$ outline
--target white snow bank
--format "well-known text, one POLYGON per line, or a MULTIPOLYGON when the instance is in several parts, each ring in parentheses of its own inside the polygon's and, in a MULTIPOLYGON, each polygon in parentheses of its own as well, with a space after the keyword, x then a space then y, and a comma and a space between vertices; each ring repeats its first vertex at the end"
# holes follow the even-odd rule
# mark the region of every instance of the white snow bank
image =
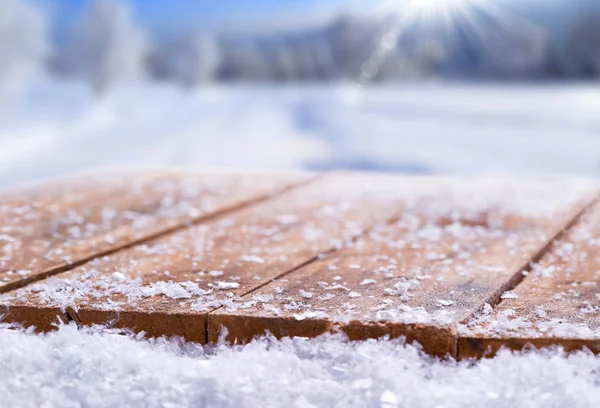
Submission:
POLYGON ((558 351, 518 354, 503 352, 495 358, 471 364, 439 361, 421 355, 415 347, 402 345, 399 341, 371 341, 350 343, 332 336, 311 340, 260 340, 243 347, 203 348, 175 341, 148 341, 115 334, 107 330, 93 329, 77 330, 75 326, 63 326, 56 332, 41 336, 0 327, 0 402, 5 407, 76 407, 83 406, 106 407, 124 406, 145 408, 171 406, 274 407, 458 407, 469 406, 492 407, 591 407, 600 400, 600 358, 581 352, 566 356, 558 351))
POLYGON ((198 168, 217 166, 271 170, 297 168, 329 169, 336 168, 446 174, 545 174, 600 175, 600 85, 506 85, 410 84, 381 87, 374 86, 356 90, 340 85, 290 87, 244 86, 199 89, 196 93, 186 93, 175 88, 146 85, 117 88, 97 99, 81 85, 39 81, 23 91, 21 96, 0 97, 0 186, 111 164, 180 165, 198 168))

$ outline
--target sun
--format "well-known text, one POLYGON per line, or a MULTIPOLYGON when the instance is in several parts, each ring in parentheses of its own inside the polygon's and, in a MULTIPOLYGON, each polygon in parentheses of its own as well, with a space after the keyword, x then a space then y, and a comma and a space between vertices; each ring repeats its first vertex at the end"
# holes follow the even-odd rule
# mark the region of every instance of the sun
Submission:
POLYGON ((499 0, 383 0, 374 7, 375 13, 386 14, 392 14, 408 16, 414 18, 421 16, 428 16, 428 18, 455 16, 465 14, 472 14, 476 9, 489 10, 497 4, 499 0))
POLYGON ((359 84, 367 83, 375 78, 390 58, 403 58, 410 63, 417 62, 421 68, 416 72, 425 72, 442 63, 450 55, 467 47, 482 52, 487 52, 490 43, 504 42, 510 46, 523 48, 528 55, 534 55, 533 50, 542 49, 539 44, 543 42, 544 34, 535 24, 515 14, 504 0, 382 0, 373 7, 368 15, 381 25, 381 39, 361 68, 359 84), (404 44, 402 51, 397 53, 399 44, 404 44))
POLYGON ((419 9, 427 10, 436 9, 446 9, 450 7, 455 6, 463 0, 408 0, 408 6, 412 8, 419 9))
POLYGON ((471 2, 471 0, 383 0, 377 7, 380 11, 388 13, 392 12, 399 13, 411 13, 428 12, 446 10, 451 10, 453 9, 458 10, 466 4, 471 2))

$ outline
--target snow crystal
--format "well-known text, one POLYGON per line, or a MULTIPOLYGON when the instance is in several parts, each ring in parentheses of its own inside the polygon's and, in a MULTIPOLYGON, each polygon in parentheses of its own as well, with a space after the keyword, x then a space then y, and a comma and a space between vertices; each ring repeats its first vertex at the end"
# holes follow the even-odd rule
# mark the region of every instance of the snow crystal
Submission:
POLYGON ((349 288, 337 283, 329 284, 328 282, 320 281, 317 283, 318 287, 327 291, 338 290, 342 289, 340 290, 350 291, 350 289, 349 288))
POLYGON ((519 296, 513 291, 506 291, 501 295, 501 299, 517 299, 519 296))
POLYGON ((302 298, 307 299, 311 299, 313 297, 313 293, 311 292, 300 289, 299 292, 299 294, 302 298))
POLYGON ((532 265, 532 268, 537 277, 551 279, 553 278, 556 271, 556 266, 554 265, 545 266, 538 263, 532 265))
POLYGON ((236 282, 226 282, 220 281, 215 284, 216 288, 220 290, 228 290, 235 289, 239 288, 240 284, 236 282))
POLYGON ((321 300, 327 301, 332 299, 336 297, 335 294, 331 293, 326 293, 324 294, 319 296, 318 299, 321 300))
POLYGON ((282 224, 287 225, 291 225, 297 223, 299 219, 299 217, 295 215, 287 214, 283 214, 285 215, 281 215, 277 216, 277 221, 282 224))
POLYGON ((247 262, 251 262, 261 264, 262 264, 266 261, 264 259, 255 255, 242 255, 241 258, 241 260, 247 262))
POLYGON ((274 296, 270 294, 253 294, 252 297, 253 300, 258 302, 265 303, 269 303, 273 301, 274 300, 274 296))
POLYGON ((376 283, 376 280, 372 279, 365 279, 360 282, 360 285, 367 285, 371 284, 376 283))
POLYGON ((485 315, 488 315, 493 312, 493 308, 490 304, 486 302, 484 305, 482 313, 485 315))
POLYGON ((393 295, 400 296, 404 300, 408 300, 408 294, 409 290, 413 290, 420 285, 417 279, 406 280, 404 278, 395 284, 394 284, 393 288, 384 288, 384 294, 389 295, 393 295))
POLYGON ((514 315, 514 313, 501 313, 498 315, 498 319, 495 323, 496 327, 494 328, 499 332, 507 332, 518 331, 521 329, 529 327, 533 324, 530 322, 523 318, 519 317, 512 318, 514 315))
POLYGON ((123 273, 119 272, 113 272, 111 275, 112 279, 116 282, 120 283, 124 283, 127 279, 123 273))
POLYGON ((212 270, 214 271, 209 271, 208 274, 213 277, 217 277, 225 275, 223 271, 212 270))
POLYGON ((293 315, 296 320, 301 321, 306 319, 323 318, 327 317, 327 314, 323 312, 315 311, 306 311, 300 314, 295 314, 293 315))
POLYGON ((389 408, 396 407, 398 403, 398 400, 396 396, 393 392, 389 390, 385 390, 382 394, 380 398, 381 406, 383 408, 389 408))

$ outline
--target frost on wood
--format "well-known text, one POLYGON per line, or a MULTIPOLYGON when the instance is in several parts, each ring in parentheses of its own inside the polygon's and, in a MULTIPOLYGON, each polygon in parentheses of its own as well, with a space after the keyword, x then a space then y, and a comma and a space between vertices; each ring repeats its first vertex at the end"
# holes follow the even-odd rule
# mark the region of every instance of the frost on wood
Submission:
POLYGON ((600 300, 598 284, 600 277, 600 206, 595 205, 565 237, 553 243, 549 251, 539 262, 532 265, 523 282, 513 291, 503 293, 501 303, 492 311, 476 316, 459 330, 466 336, 481 338, 547 338, 600 340, 600 300))
MULTIPOLYGON (((437 182, 432 190, 426 182, 404 195, 404 210, 399 220, 389 225, 379 225, 358 239, 348 242, 336 252, 320 258, 306 266, 230 304, 214 313, 214 326, 229 324, 228 316, 240 315, 248 319, 257 319, 248 326, 264 324, 270 332, 274 327, 267 321, 278 322, 282 317, 299 321, 324 319, 342 327, 351 326, 353 322, 410 325, 418 324, 439 327, 452 326, 462 321, 481 308, 491 314, 491 306, 487 301, 497 290, 510 282, 548 242, 550 238, 556 235, 587 201, 582 199, 577 207, 574 198, 545 201, 546 209, 536 216, 535 207, 543 189, 538 185, 528 192, 518 190, 529 183, 516 184, 514 194, 505 191, 502 195, 515 197, 514 201, 504 199, 494 191, 487 194, 486 186, 474 183, 467 186, 458 181, 437 182), (268 298, 267 302, 252 301, 257 295, 268 298), (477 200, 464 200, 465 196, 476 196, 477 200)), ((518 297, 513 291, 507 291, 501 296, 505 299, 518 297)), ((236 337, 240 341, 251 334, 238 331, 236 337)), ((490 184, 502 191, 502 184, 490 184)), ((298 335, 308 329, 298 328, 298 335)))
MULTIPOLYGON (((385 220, 395 215, 400 198, 391 196, 389 190, 382 189, 375 198, 372 193, 379 191, 371 183, 374 179, 390 186, 398 179, 391 177, 337 176, 327 177, 313 184, 285 194, 278 198, 238 211, 233 215, 188 228, 150 243, 138 245, 110 256, 98 258, 79 268, 16 293, 13 297, 17 303, 37 300, 46 305, 77 308, 81 305, 108 310, 116 310, 120 307, 136 308, 134 300, 160 296, 173 300, 181 300, 175 309, 203 311, 225 304, 232 304, 232 299, 245 291, 350 240, 381 219, 385 220), (368 202, 374 212, 363 212, 364 207, 368 202), (307 240, 307 228, 312 232, 307 240), (195 300, 183 301, 197 296, 195 300)), ((176 218, 177 214, 169 213, 177 199, 164 194, 160 201, 166 208, 159 208, 158 213, 168 219, 176 218)), ((214 202, 220 197, 204 185, 202 203, 214 202)), ((103 209, 103 217, 112 221, 120 212, 103 209)), ((181 189, 184 196, 188 194, 183 185, 179 184, 174 193, 181 189)), ((241 191, 228 185, 223 191, 241 191)), ((192 198, 199 193, 191 189, 192 198)), ((256 181, 248 179, 249 185, 256 181)))
MULTIPOLYGON (((318 327, 349 327, 356 323, 395 329, 402 325, 441 329, 454 336, 453 326, 481 308, 498 290, 520 273, 533 257, 586 203, 593 183, 571 183, 571 195, 556 195, 556 184, 537 181, 469 180, 403 177, 354 174, 331 174, 265 201, 192 225, 158 238, 91 261, 70 271, 8 294, 1 302, 10 308, 37 306, 45 308, 71 309, 79 314, 82 324, 90 323, 82 312, 135 312, 130 316, 158 315, 174 321, 185 315, 196 316, 211 313, 207 320, 219 322, 228 315, 242 318, 275 318, 274 322, 325 322, 318 327), (536 204, 544 200, 544 210, 535 212, 536 204)), ((180 186, 170 194, 160 195, 158 215, 167 221, 177 218, 179 213, 189 214, 190 206, 181 211, 176 204, 182 197, 187 198, 188 190, 180 186)), ((209 188, 200 197, 205 206, 191 208, 195 216, 215 207, 227 194, 210 193, 209 188)), ((109 222, 119 217, 120 211, 103 206, 99 216, 109 222)), ((117 242, 118 233, 100 234, 103 243, 117 242)), ((522 298, 515 292, 505 291, 501 298, 505 300, 522 298)), ((563 243, 560 256, 567 256, 573 249, 563 243)), ((26 276, 26 269, 16 269, 13 274, 26 276)), ((194 183, 190 188, 192 199, 198 194, 194 183)), ((581 313, 593 314, 596 309, 587 307, 581 313)), ((69 219, 81 220, 75 212, 69 219)))
POLYGON ((274 177, 250 174, 242 176, 234 173, 203 173, 168 171, 147 171, 115 170, 83 175, 45 183, 5 194, 0 202, 0 290, 5 286, 18 286, 24 277, 32 277, 53 268, 64 267, 92 256, 124 246, 174 227, 182 227, 191 221, 265 195, 274 193, 283 188, 307 179, 307 175, 300 174, 274 177))
MULTIPOLYGON (((530 252, 543 243, 546 235, 542 229, 523 232, 506 230, 501 227, 487 228, 479 226, 463 225, 458 222, 442 226, 406 213, 397 223, 372 230, 367 236, 347 245, 341 252, 330 255, 258 291, 275 300, 273 306, 255 305, 255 312, 261 316, 284 316, 289 313, 298 316, 328 316, 338 322, 352 319, 417 323, 433 323, 450 324, 453 315, 460 317, 471 307, 476 307, 479 298, 468 299, 469 294, 460 293, 456 279, 467 281, 475 279, 482 273, 504 279, 520 265, 489 264, 486 257, 487 246, 496 245, 493 250, 503 254, 509 251, 523 263, 527 261, 530 252), (510 240, 510 247, 504 244, 510 240)), ((239 307, 235 302, 226 309, 234 313, 239 307)), ((244 304, 244 311, 252 311, 244 304)), ((503 262, 509 257, 502 257, 499 261, 503 262)))

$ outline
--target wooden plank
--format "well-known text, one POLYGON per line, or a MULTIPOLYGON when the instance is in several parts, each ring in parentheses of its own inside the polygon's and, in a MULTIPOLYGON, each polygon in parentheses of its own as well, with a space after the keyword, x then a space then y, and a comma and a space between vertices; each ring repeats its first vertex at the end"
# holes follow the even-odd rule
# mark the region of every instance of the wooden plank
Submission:
POLYGON ((264 175, 248 175, 221 173, 209 173, 203 174, 175 171, 158 172, 121 173, 121 178, 98 176, 86 176, 80 181, 67 180, 63 183, 54 184, 47 196, 43 194, 26 195, 24 203, 13 195, 7 199, 0 235, 0 292, 11 290, 54 273, 59 272, 99 254, 106 253, 170 230, 183 227, 188 223, 244 204, 259 199, 307 180, 312 176, 301 174, 276 177, 264 175), (8 216, 16 206, 18 215, 15 220, 8 216), (67 192, 66 196, 60 196, 60 192, 67 192))
POLYGON ((113 320, 116 326, 144 330, 151 336, 180 334, 189 340, 205 342, 205 319, 207 312, 262 285, 359 235, 376 223, 383 222, 399 214, 407 196, 403 191, 407 184, 403 179, 389 176, 341 175, 331 174, 309 185, 295 189, 274 199, 160 238, 144 245, 138 245, 92 261, 58 277, 9 294, 4 301, 9 308, 7 320, 21 322, 47 331, 61 311, 83 324, 102 323, 113 320))
POLYGON ((410 341, 417 340, 428 354, 457 356, 456 324, 499 296, 519 278, 520 271, 574 218, 589 201, 586 189, 566 191, 553 182, 496 184, 491 192, 488 184, 471 182, 466 186, 457 181, 449 190, 440 185, 437 194, 407 206, 399 222, 373 230, 369 235, 325 259, 320 259, 209 314, 208 323, 208 341, 217 341, 223 327, 228 331, 226 339, 233 342, 245 342, 268 331, 276 336, 313 336, 330 331, 344 331, 352 340, 387 335, 393 337, 404 336, 410 341))
POLYGON ((115 166, 53 179, 27 183, 11 188, 0 191, 0 228, 17 225, 18 226, 42 222, 55 217, 68 209, 75 209, 81 206, 86 207, 90 202, 107 201, 136 192, 140 193, 141 189, 150 187, 155 183, 182 175, 182 170, 173 170, 167 169, 153 170, 123 167, 115 166))
POLYGON ((494 354, 502 347, 519 350, 529 345, 539 348, 558 345, 569 351, 586 347, 595 352, 600 354, 600 205, 596 204, 566 236, 552 244, 552 248, 538 263, 534 264, 521 284, 512 291, 505 293, 502 300, 495 308, 488 307, 465 325, 460 327, 460 358, 480 357, 494 354))
POLYGON ((352 338, 404 335, 422 342, 427 353, 456 355, 456 331, 453 325, 502 292, 502 286, 516 277, 518 271, 591 199, 587 196, 596 190, 594 184, 551 181, 467 180, 349 174, 328 176, 309 185, 291 191, 275 199, 100 258, 55 277, 3 296, 7 321, 36 325, 40 330, 50 330, 57 314, 82 324, 105 323, 144 332, 151 336, 178 335, 197 342, 215 341, 222 327, 229 329, 229 340, 246 341, 268 329, 278 336, 291 335, 313 336, 332 330, 343 330, 352 338), (363 239, 356 238, 375 224, 380 224, 363 239), (398 222, 386 225, 395 215, 402 216, 398 222))
POLYGON ((75 208, 79 205, 84 205, 88 201, 104 200, 127 193, 132 183, 127 180, 133 180, 137 183, 142 183, 157 177, 147 172, 122 169, 120 170, 101 170, 95 173, 66 177, 48 181, 31 183, 0 192, 0 227, 4 233, 16 227, 36 223, 54 217, 65 209, 75 208))

